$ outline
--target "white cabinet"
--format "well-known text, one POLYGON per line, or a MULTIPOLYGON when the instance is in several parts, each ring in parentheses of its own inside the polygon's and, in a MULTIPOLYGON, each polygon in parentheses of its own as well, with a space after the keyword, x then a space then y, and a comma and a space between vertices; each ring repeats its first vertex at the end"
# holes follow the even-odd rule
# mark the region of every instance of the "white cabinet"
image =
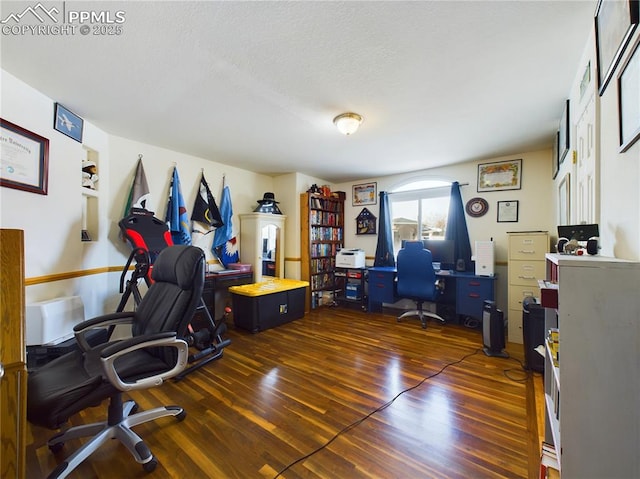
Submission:
POLYGON ((241 226, 240 231, 240 257, 242 263, 248 263, 252 265, 255 283, 263 281, 263 276, 271 276, 284 278, 284 231, 286 216, 274 214, 253 212, 253 213, 240 215, 241 226))
MULTIPOLYGON (((556 320, 559 333, 558 366, 554 368, 547 353, 545 368, 546 422, 545 441, 555 445, 563 479, 614 478, 640 478, 640 318, 640 263, 598 256, 581 256, 546 254, 548 279, 554 280, 557 291, 557 307, 545 308, 545 325, 551 328, 556 320)), ((555 300, 548 303, 543 299, 543 306, 555 306, 555 300)))
POLYGON ((522 311, 523 307, 522 300, 528 296, 539 298, 540 294, 537 280, 545 278, 545 255, 549 250, 549 236, 546 232, 519 232, 509 233, 508 260, 508 341, 516 343, 523 343, 522 311))

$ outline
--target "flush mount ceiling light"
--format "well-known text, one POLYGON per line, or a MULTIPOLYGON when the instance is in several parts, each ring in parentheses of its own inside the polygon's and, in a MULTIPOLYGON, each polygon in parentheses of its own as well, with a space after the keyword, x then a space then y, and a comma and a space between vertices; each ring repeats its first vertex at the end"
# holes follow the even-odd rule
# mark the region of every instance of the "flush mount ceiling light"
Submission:
POLYGON ((339 131, 345 135, 350 135, 356 132, 363 120, 362 116, 358 114, 349 112, 341 114, 335 117, 333 121, 339 131))

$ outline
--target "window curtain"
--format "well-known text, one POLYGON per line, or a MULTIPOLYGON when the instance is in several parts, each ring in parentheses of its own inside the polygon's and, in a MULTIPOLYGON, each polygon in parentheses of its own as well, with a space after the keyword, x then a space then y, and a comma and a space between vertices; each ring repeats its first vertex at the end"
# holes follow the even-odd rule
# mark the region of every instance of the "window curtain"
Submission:
POLYGON ((453 182, 451 186, 451 192, 445 239, 454 241, 454 251, 456 260, 464 260, 465 271, 472 271, 471 254, 471 249, 464 208, 460 190, 459 182, 453 182))
POLYGON ((388 194, 387 192, 381 191, 379 195, 380 210, 379 211, 379 231, 375 257, 374 266, 386 266, 395 267, 395 260, 393 248, 393 237, 390 214, 388 194))

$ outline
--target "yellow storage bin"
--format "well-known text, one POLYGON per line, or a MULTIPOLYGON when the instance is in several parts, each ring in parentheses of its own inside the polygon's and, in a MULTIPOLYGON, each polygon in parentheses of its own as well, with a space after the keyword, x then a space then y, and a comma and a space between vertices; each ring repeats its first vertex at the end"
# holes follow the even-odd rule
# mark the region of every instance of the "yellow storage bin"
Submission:
POLYGON ((238 327, 254 333, 278 326, 303 317, 305 305, 306 289, 309 285, 309 282, 287 279, 273 279, 262 282, 229 287, 229 291, 232 295, 234 324, 238 327))

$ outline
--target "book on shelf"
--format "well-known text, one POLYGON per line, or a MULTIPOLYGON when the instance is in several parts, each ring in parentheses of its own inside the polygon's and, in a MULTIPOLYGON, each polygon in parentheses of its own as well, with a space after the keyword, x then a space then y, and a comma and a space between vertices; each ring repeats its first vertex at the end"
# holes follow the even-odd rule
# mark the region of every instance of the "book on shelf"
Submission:
POLYGON ((540 477, 552 479, 555 478, 559 478, 559 463, 554 445, 542 441, 540 467, 540 477))

